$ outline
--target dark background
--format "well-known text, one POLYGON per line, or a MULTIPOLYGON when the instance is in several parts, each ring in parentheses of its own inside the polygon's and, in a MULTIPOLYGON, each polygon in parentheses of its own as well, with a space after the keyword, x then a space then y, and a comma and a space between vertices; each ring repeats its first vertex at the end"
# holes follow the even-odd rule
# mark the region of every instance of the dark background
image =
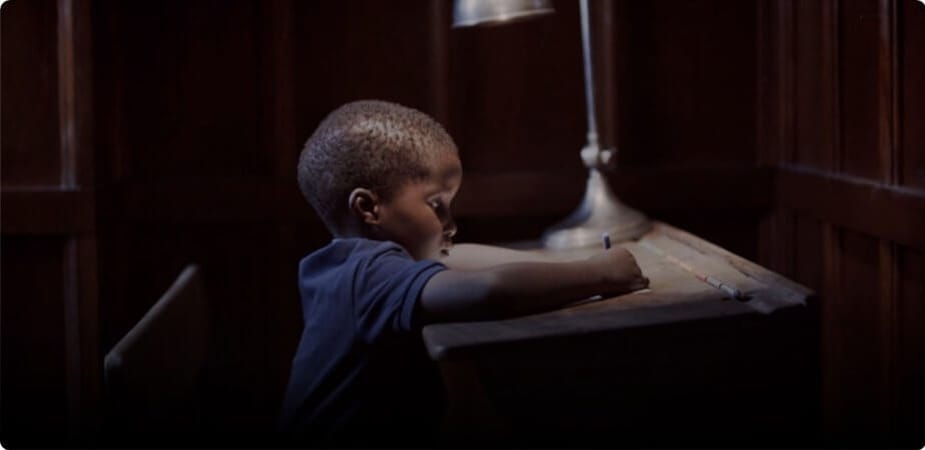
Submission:
MULTIPOLYGON (((330 238, 298 191, 294 169, 301 145, 327 112, 347 101, 378 97, 424 110, 444 124, 459 146, 466 177, 454 207, 461 241, 498 242, 534 238, 579 203, 586 173, 579 159, 585 128, 577 1, 555 1, 556 15, 501 28, 450 29, 450 0, 209 1, 15 0, 2 4, 2 34, 2 436, 37 443, 92 436, 105 427, 101 387, 102 358, 158 298, 186 263, 197 262, 205 272, 214 338, 209 425, 225 433, 263 432, 274 422, 301 325, 295 274, 298 260, 330 238)), ((602 135, 620 151, 612 184, 621 199, 655 218, 686 229, 820 292, 821 342, 805 342, 821 348, 823 434, 829 443, 861 437, 884 443, 911 436, 921 441, 925 412, 925 6, 915 0, 601 0, 591 2, 602 135)))

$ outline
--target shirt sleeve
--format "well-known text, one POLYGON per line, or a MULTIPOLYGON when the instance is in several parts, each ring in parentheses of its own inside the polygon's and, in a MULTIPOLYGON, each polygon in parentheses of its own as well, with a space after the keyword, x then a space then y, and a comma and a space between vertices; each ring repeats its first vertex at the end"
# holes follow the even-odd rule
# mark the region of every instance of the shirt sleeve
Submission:
POLYGON ((434 274, 446 269, 442 263, 432 260, 415 261, 398 244, 390 243, 378 246, 374 252, 357 265, 354 289, 354 306, 357 323, 357 330, 364 341, 371 343, 384 334, 395 332, 407 332, 417 327, 415 312, 417 303, 421 292, 428 281, 434 274))

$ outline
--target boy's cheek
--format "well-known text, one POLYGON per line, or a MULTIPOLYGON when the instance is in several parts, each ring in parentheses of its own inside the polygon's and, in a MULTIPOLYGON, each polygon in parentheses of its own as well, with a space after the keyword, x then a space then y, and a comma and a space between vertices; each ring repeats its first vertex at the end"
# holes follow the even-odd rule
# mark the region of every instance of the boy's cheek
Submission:
POLYGON ((422 259, 441 260, 446 256, 443 252, 442 246, 439 242, 429 246, 423 252, 422 259))

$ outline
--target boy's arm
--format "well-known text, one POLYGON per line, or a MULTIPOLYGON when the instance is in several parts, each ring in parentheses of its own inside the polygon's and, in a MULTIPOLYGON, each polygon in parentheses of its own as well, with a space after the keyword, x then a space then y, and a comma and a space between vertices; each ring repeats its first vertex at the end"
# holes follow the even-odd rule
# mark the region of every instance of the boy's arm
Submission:
POLYGON ((449 250, 449 254, 440 261, 451 270, 475 270, 516 262, 550 262, 540 254, 481 244, 455 244, 449 250))
POLYGON ((451 270, 477 270, 499 265, 517 262, 554 262, 568 260, 568 257, 554 257, 550 255, 536 252, 523 251, 494 246, 478 244, 456 244, 450 248, 449 255, 440 260, 451 270))
POLYGON ((583 260, 566 262, 511 262, 480 270, 445 270, 434 275, 422 291, 419 306, 423 323, 454 321, 499 319, 534 313, 554 309, 568 303, 600 294, 606 296, 621 294, 646 287, 648 283, 631 254, 623 248, 614 248, 583 260))

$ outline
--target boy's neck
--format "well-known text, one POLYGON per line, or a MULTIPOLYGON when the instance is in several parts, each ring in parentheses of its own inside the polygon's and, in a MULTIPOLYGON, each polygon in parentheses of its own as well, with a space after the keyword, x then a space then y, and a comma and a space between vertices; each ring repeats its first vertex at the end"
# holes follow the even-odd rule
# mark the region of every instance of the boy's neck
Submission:
POLYGON ((371 236, 367 229, 360 224, 347 222, 338 230, 333 231, 332 234, 335 239, 361 238, 370 239, 375 239, 375 237, 371 236))

